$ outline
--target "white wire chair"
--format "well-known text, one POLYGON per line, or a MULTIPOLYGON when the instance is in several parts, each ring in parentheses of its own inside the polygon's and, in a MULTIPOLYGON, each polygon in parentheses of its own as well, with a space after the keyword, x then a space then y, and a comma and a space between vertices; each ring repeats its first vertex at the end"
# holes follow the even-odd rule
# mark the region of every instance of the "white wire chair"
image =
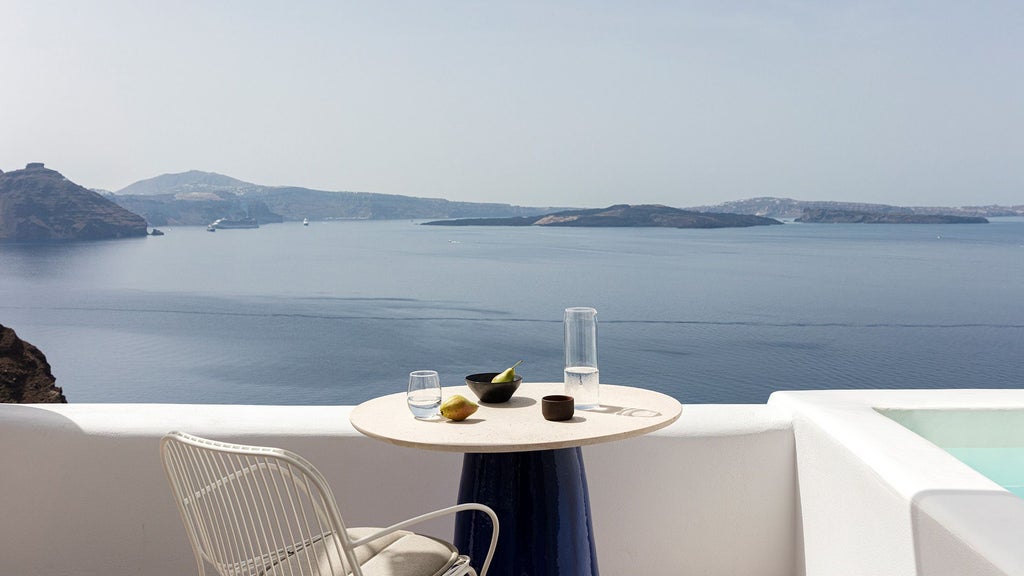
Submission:
POLYGON ((346 528, 330 488, 321 473, 301 456, 283 449, 223 443, 173 431, 161 439, 161 451, 164 467, 196 558, 200 576, 205 576, 207 563, 221 576, 444 576, 477 575, 466 555, 460 555, 451 543, 404 530, 415 523, 462 511, 478 511, 487 514, 494 526, 490 546, 478 576, 486 576, 497 542, 499 523, 492 509, 482 504, 468 503, 437 510, 384 528, 346 528))

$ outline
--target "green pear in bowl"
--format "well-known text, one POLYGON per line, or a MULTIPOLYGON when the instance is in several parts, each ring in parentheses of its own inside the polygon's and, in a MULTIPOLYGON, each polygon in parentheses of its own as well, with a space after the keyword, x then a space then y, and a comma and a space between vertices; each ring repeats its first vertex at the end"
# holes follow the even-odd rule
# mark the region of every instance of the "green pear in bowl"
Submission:
POLYGON ((520 360, 511 367, 501 372, 494 377, 491 381, 493 383, 508 382, 512 382, 516 378, 515 368, 524 362, 520 360))
POLYGON ((518 388, 522 380, 522 376, 515 373, 515 368, 523 362, 519 361, 513 366, 500 373, 491 372, 468 375, 465 380, 466 384, 482 403, 494 404, 507 402, 518 388))

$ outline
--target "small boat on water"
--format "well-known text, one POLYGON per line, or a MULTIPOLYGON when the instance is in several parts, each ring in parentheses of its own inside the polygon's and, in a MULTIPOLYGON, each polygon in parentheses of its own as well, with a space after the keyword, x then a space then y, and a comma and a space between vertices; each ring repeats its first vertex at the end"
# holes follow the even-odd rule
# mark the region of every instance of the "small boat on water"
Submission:
POLYGON ((303 226, 307 226, 309 225, 309 221, 308 218, 304 218, 303 221, 303 226))
POLYGON ((253 218, 232 219, 223 218, 216 220, 207 227, 208 232, 218 229, 246 229, 259 228, 258 222, 253 218))

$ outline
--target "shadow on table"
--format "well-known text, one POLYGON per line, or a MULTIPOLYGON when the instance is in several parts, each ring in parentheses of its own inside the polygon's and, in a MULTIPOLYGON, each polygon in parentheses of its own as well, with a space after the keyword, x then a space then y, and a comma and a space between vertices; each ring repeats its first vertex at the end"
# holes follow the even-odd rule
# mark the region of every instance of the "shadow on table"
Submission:
POLYGON ((432 420, 424 420, 425 422, 429 422, 441 424, 452 425, 471 425, 480 423, 486 420, 482 418, 476 418, 470 417, 465 419, 456 421, 443 418, 440 418, 432 420))
POLYGON ((651 418, 660 416, 663 414, 657 411, 643 408, 625 407, 601 404, 596 408, 591 409, 587 411, 616 415, 621 416, 651 418))
POLYGON ((585 417, 575 414, 571 419, 558 421, 555 423, 562 424, 582 423, 588 421, 585 417))
POLYGON ((486 407, 499 409, 504 408, 516 408, 529 406, 537 404, 537 400, 526 397, 516 397, 514 396, 507 401, 502 403, 490 403, 480 402, 481 405, 486 407))

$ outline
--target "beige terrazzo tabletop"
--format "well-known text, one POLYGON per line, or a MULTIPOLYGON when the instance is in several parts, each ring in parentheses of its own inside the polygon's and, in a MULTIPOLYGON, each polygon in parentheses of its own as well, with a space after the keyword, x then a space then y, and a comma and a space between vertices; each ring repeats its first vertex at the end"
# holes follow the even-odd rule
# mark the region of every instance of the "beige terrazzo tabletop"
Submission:
MULTIPOLYGON (((401 446, 451 452, 517 452, 575 447, 639 436, 667 426, 679 418, 682 408, 677 400, 664 394, 636 387, 600 384, 600 406, 592 410, 577 410, 571 420, 560 422, 546 421, 541 414, 541 400, 543 396, 563 393, 563 383, 526 383, 521 385, 511 400, 502 404, 480 404, 479 410, 463 422, 452 422, 439 417, 431 420, 416 420, 406 406, 406 394, 402 392, 372 399, 359 405, 351 411, 350 420, 354 428, 368 436, 401 446)), ((458 393, 476 402, 476 396, 465 386, 443 387, 443 399, 458 393)))

